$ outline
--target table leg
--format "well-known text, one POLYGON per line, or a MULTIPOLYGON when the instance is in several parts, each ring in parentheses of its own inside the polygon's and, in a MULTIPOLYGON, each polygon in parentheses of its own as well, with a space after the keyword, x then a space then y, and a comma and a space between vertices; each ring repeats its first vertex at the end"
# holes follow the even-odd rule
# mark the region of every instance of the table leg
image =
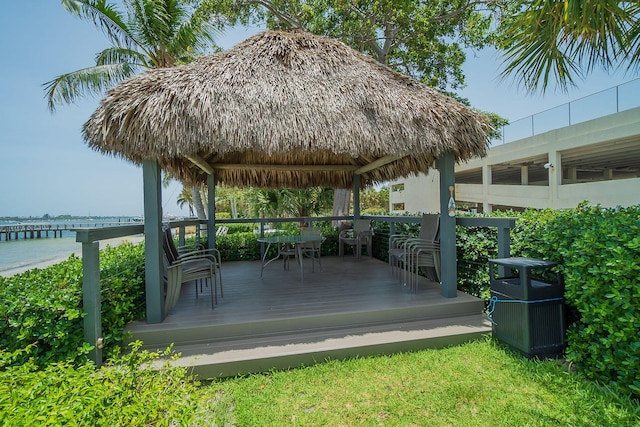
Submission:
POLYGON ((267 243, 267 246, 265 251, 264 252, 261 262, 261 274, 260 276, 262 279, 264 267, 274 260, 271 260, 265 263, 265 260, 269 251, 271 244, 272 243, 267 243))
POLYGON ((267 255, 269 252, 269 248, 271 247, 271 243, 267 243, 267 247, 264 251, 264 254, 262 254, 262 260, 260 263, 260 277, 262 277, 262 272, 264 269, 264 260, 267 259, 267 255))
POLYGON ((301 284, 303 284, 303 266, 302 249, 302 245, 300 244, 296 244, 296 251, 300 270, 301 280, 301 284))

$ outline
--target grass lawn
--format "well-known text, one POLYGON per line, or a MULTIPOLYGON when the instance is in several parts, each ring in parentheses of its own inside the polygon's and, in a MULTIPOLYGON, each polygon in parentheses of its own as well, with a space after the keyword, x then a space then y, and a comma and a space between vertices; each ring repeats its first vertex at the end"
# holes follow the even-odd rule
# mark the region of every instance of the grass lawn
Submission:
POLYGON ((310 367, 215 381, 202 388, 209 414, 205 417, 219 425, 256 426, 348 426, 355 425, 380 426, 640 426, 640 408, 637 402, 618 397, 585 381, 557 361, 535 362, 526 360, 503 349, 488 340, 440 350, 428 350, 391 356, 327 362, 310 367))

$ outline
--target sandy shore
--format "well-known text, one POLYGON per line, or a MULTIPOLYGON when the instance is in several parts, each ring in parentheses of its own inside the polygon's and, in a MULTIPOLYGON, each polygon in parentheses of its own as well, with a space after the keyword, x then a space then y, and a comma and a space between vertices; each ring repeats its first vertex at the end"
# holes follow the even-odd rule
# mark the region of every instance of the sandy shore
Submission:
MULTIPOLYGON (((81 258, 82 254, 81 244, 78 244, 79 248, 66 256, 27 266, 10 269, 1 272, 0 275, 5 277, 9 277, 37 268, 42 269, 61 262, 67 259, 72 253, 81 258)), ((144 241, 144 236, 128 236, 126 237, 110 239, 100 241, 100 249, 104 249, 108 246, 117 246, 125 242, 138 243, 144 241)))

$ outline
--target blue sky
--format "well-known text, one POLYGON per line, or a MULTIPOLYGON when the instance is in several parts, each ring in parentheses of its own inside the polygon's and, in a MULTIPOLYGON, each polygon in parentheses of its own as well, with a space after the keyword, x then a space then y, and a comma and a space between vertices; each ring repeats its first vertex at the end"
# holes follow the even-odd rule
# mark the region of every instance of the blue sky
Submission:
MULTIPOLYGON (((61 74, 92 65, 96 53, 109 46, 107 39, 90 23, 73 17, 66 12, 57 0, 23 0, 5 4, 0 19, 0 51, 3 55, 0 85, 0 216, 76 215, 141 215, 143 211, 142 176, 141 168, 120 159, 105 156, 88 148, 82 139, 80 131, 83 124, 97 107, 98 99, 83 100, 72 106, 60 106, 53 115, 47 110, 42 84, 61 74)), ((494 112, 513 121, 633 79, 634 75, 619 72, 611 75, 601 71, 593 74, 575 90, 561 94, 528 95, 514 87, 511 81, 500 82, 498 77, 500 60, 494 51, 469 52, 465 68, 468 86, 460 94, 469 99, 474 107, 494 112)), ((175 201, 180 189, 179 183, 163 191, 163 207, 165 214, 187 214, 180 210, 175 201)), ((222 47, 229 47, 255 33, 255 29, 234 29, 216 38, 222 47)))

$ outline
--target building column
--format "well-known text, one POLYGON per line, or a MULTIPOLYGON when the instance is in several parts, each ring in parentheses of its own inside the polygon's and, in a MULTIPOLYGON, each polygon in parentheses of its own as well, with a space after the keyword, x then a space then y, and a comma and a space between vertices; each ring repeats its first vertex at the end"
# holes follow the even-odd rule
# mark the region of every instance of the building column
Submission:
POLYGON ((559 187, 562 183, 562 175, 561 154, 553 149, 548 155, 548 159, 549 165, 548 169, 549 177, 549 189, 550 203, 549 207, 553 209, 558 209, 559 205, 559 197, 558 193, 559 187))
POLYGON ((482 168, 482 177, 483 199, 483 213, 490 213, 492 209, 492 206, 489 201, 490 187, 492 183, 491 165, 483 165, 482 168))
POLYGON ((521 185, 525 186, 529 184, 528 166, 521 166, 521 185))

